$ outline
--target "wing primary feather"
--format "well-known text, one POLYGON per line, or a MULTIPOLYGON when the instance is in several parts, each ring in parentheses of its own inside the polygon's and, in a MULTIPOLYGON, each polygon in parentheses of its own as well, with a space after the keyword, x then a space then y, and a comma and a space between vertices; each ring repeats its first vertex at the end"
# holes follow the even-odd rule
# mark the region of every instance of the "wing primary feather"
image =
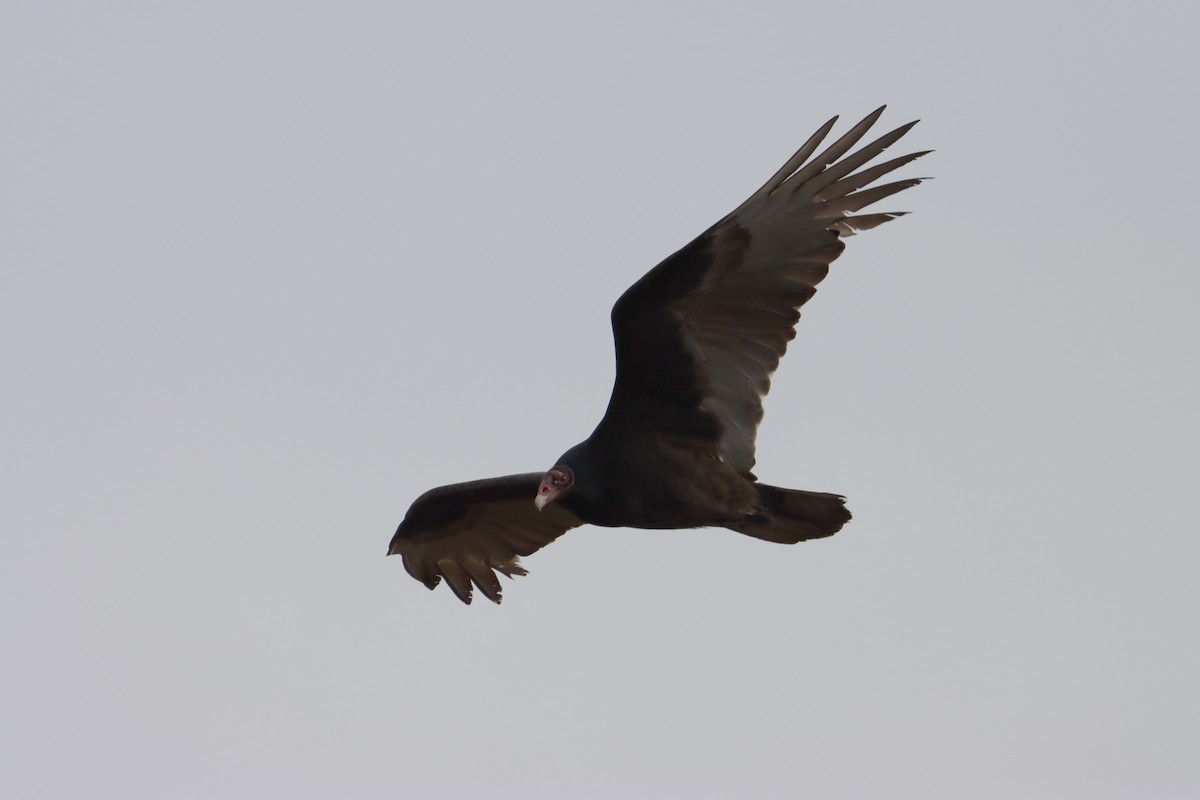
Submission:
POLYGON ((524 567, 520 566, 518 556, 501 563, 494 563, 490 565, 495 569, 498 570, 509 578, 528 575, 528 571, 524 567))
POLYGON ((489 566, 474 559, 465 559, 462 565, 474 583, 488 599, 497 604, 501 603, 502 588, 498 578, 489 566))
POLYGON ((466 571, 456 562, 448 558, 443 558, 438 562, 438 566, 455 595, 464 603, 469 605, 472 600, 472 582, 466 571))
POLYGON ((910 212, 883 212, 874 214, 845 217, 831 224, 843 236, 851 236, 859 231, 872 229, 894 219, 908 214, 910 212))
POLYGON ((858 211, 865 207, 908 188, 918 185, 922 182, 922 178, 911 178, 886 184, 856 192, 835 201, 826 204, 825 208, 818 217, 823 219, 832 218, 846 213, 858 211))
POLYGON ((854 191, 870 184, 881 177, 933 151, 927 150, 904 155, 846 177, 828 186, 817 194, 817 199, 828 201, 838 199, 845 196, 854 191))
POLYGON ((881 106, 844 134, 819 155, 787 179, 786 183, 794 185, 797 189, 803 186, 814 177, 819 174, 830 164, 842 156, 859 141, 882 114, 886 106, 881 106))
POLYGON ((916 125, 919 119, 898 127, 861 148, 851 155, 832 165, 808 182, 806 188, 815 192, 839 180, 878 156, 916 125))
POLYGON ((829 133, 839 118, 835 115, 813 134, 809 138, 783 166, 757 191, 752 196, 748 202, 754 201, 777 190, 813 153, 829 133))
POLYGON ((441 578, 436 569, 431 569, 430 565, 418 558, 404 555, 401 560, 407 572, 414 578, 431 590, 436 588, 439 585, 441 578))

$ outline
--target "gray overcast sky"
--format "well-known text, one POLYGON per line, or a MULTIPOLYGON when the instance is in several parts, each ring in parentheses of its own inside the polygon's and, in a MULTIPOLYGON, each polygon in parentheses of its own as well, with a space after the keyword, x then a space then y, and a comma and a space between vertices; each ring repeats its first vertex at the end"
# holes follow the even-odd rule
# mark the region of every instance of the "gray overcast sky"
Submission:
POLYGON ((0 562, 0 795, 7 797, 627 797, 1184 798, 1200 792, 1197 477, 1197 140, 1195 12, 1182 3, 609 4, 605 11, 558 3, 8 3, 0 14, 0 478, 5 554, 0 562), (525 561, 532 575, 506 585, 505 606, 461 606, 444 587, 429 594, 383 551, 412 498, 441 483, 545 468, 596 424, 612 384, 609 306, 627 285, 746 198, 832 113, 851 123, 886 101, 883 130, 921 116, 906 147, 938 150, 903 173, 938 177, 887 204, 914 214, 854 239, 807 310, 768 400, 756 473, 773 484, 846 493, 856 519, 833 539, 786 548, 715 530, 667 533, 583 528, 525 561))

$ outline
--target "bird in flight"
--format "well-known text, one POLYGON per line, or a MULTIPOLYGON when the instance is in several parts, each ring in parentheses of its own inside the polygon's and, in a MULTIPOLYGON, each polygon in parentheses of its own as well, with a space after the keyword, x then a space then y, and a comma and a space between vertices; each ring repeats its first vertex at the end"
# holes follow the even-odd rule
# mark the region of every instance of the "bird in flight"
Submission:
POLYGON ((878 179, 931 151, 917 152, 867 166, 917 123, 905 124, 847 155, 882 115, 880 107, 815 156, 838 117, 818 129, 773 177, 734 211, 643 276, 619 297, 611 312, 617 375, 607 411, 589 438, 566 451, 549 470, 436 487, 415 500, 391 540, 387 554, 400 555, 409 574, 432 590, 444 579, 459 599, 470 604, 474 586, 493 602, 501 603, 502 589, 497 572, 510 577, 528 574, 518 561, 582 524, 653 529, 722 527, 766 541, 789 544, 834 535, 851 517, 842 495, 766 486, 754 476, 756 430, 763 416, 762 400, 800 317, 799 311, 844 248, 843 237, 880 225, 906 212, 857 213, 874 203, 921 182, 919 177, 875 185, 878 179))

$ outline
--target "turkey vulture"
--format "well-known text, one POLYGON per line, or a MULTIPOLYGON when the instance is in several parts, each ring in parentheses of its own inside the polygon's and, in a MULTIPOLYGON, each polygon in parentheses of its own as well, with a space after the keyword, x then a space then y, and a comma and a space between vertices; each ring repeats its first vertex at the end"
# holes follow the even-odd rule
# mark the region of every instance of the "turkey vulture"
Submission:
POLYGON ((588 439, 566 451, 550 470, 443 486, 426 492, 413 503, 390 543, 388 554, 400 554, 410 575, 433 590, 443 577, 460 600, 470 604, 474 585, 496 604, 502 600, 498 571, 510 577, 527 573, 517 562, 580 524, 657 529, 723 527, 763 540, 787 544, 834 535, 851 517, 840 495, 779 488, 759 483, 751 471, 755 461, 755 437, 770 379, 792 337, 803 306, 845 246, 840 239, 891 220, 905 212, 855 213, 922 180, 915 177, 872 187, 879 178, 931 151, 914 153, 863 168, 917 123, 905 124, 847 156, 882 114, 879 108, 814 157, 838 117, 824 124, 766 184, 734 211, 638 280, 617 300, 611 315, 616 355, 616 379, 606 414, 588 439))

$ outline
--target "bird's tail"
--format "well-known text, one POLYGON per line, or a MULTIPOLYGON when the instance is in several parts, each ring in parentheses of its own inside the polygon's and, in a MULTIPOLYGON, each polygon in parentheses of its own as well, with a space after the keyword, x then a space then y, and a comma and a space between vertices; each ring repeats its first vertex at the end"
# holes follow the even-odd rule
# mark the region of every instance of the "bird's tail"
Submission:
POLYGON ((791 544, 806 540, 827 537, 837 532, 852 517, 845 505, 845 498, 835 494, 785 489, 756 483, 763 513, 728 527, 746 535, 773 542, 791 544))

